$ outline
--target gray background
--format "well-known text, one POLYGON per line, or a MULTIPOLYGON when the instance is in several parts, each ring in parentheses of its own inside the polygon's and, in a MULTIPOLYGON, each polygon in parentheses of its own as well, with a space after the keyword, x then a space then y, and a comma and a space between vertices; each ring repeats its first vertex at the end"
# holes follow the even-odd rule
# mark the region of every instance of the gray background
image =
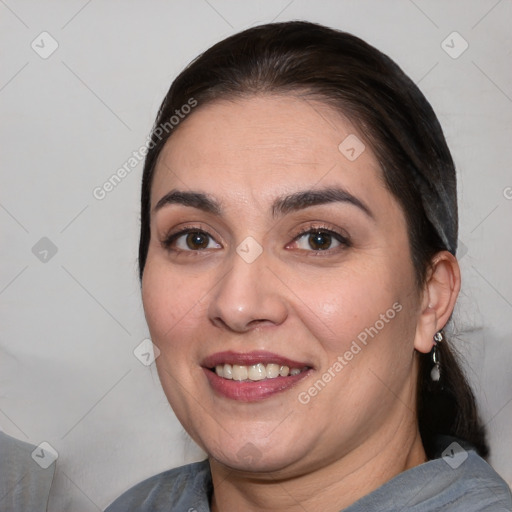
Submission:
POLYGON ((240 2, 235 0, 139 1, 74 0, 70 1, 0 0, 0 24, 2 63, 0 74, 1 164, 0 213, 2 260, 0 271, 0 427, 9 434, 35 444, 48 441, 59 454, 50 511, 98 511, 129 486, 159 471, 200 458, 201 454, 182 431, 161 390, 154 364, 146 368, 132 352, 147 335, 136 274, 141 163, 101 201, 92 195, 145 142, 159 104, 174 77, 193 57, 216 41, 242 29, 262 22, 308 19, 355 33, 390 55, 419 84, 439 116, 458 167, 461 226, 460 230, 463 289, 453 323, 490 433, 493 465, 510 484, 512 480, 512 372, 512 283, 510 271, 512 195, 511 152, 512 89, 511 40, 512 1, 508 0, 281 1, 240 2), (445 39, 456 30, 470 46, 454 59, 465 43, 457 36, 445 39), (48 57, 52 42, 45 30, 59 45, 48 57))

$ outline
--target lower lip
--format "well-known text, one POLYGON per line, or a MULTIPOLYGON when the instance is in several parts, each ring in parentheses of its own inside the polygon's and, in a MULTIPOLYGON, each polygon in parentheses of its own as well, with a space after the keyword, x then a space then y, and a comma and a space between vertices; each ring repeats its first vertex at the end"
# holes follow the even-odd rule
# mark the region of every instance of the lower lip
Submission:
POLYGON ((230 380, 219 377, 215 372, 205 368, 203 368, 211 386, 215 392, 227 398, 244 402, 251 402, 260 401, 287 390, 291 388, 309 375, 311 370, 303 371, 299 374, 285 377, 277 377, 273 379, 267 379, 259 381, 242 381, 230 380))

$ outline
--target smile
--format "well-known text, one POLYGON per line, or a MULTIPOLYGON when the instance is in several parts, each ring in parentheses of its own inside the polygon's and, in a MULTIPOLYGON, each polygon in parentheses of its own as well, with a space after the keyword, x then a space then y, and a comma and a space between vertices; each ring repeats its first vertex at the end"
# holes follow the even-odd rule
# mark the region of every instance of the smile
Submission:
POLYGON ((233 400, 245 402, 261 401, 291 388, 311 374, 313 367, 307 362, 301 362, 283 357, 269 352, 259 351, 240 353, 227 351, 214 354, 204 360, 202 366, 212 390, 218 395, 233 400))
POLYGON ((218 376, 227 380, 244 381, 261 381, 267 379, 273 379, 280 377, 294 376, 299 374, 303 371, 307 371, 308 367, 298 368, 289 368, 289 366, 275 363, 269 363, 265 364, 261 363, 250 365, 251 366, 224 363, 217 365, 212 369, 218 376))

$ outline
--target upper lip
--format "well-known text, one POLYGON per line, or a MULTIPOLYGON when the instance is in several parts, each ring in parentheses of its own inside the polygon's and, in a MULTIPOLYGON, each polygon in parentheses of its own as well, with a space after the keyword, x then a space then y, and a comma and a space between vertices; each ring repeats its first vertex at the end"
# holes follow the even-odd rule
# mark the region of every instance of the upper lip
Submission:
POLYGON ((287 366, 290 368, 298 368, 311 367, 311 365, 306 362, 301 362, 287 358, 271 352, 263 351, 254 351, 242 353, 231 351, 224 351, 210 355, 202 362, 202 366, 206 368, 213 368, 218 365, 224 364, 249 366, 261 363, 272 363, 287 366))

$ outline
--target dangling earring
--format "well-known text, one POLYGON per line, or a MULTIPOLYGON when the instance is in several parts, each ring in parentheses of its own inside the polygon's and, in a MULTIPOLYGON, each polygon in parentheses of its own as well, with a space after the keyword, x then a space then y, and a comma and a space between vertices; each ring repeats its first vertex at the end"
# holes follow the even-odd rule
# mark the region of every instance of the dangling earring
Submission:
POLYGON ((437 345, 444 340, 444 336, 442 331, 438 331, 433 337, 434 341, 434 346, 432 350, 432 361, 434 365, 432 369, 430 374, 432 381, 437 382, 440 380, 441 373, 440 368, 440 358, 438 349, 437 345))

